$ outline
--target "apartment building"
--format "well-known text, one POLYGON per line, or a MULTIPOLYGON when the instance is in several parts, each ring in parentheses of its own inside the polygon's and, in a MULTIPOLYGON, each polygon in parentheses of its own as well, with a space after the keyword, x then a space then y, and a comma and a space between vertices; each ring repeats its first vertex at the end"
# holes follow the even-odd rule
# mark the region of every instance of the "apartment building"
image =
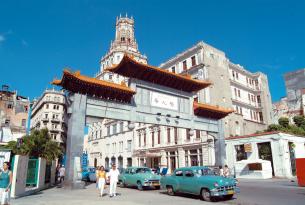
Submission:
POLYGON ((47 88, 44 92, 40 98, 33 101, 31 117, 30 126, 31 130, 47 128, 52 139, 57 142, 65 145, 66 141, 67 131, 66 97, 64 91, 59 91, 52 89, 48 90, 47 88))
POLYGON ((160 67, 169 71, 185 75, 189 75, 193 78, 197 79, 208 80, 214 83, 210 87, 200 91, 194 95, 195 99, 200 102, 207 103, 213 105, 234 109, 235 112, 224 119, 226 137, 238 135, 242 135, 251 134, 266 129, 268 125, 272 123, 273 116, 272 111, 271 97, 269 89, 267 76, 260 72, 252 73, 241 66, 233 63, 226 57, 225 53, 203 42, 199 42, 194 46, 190 48, 161 64, 160 67))
POLYGON ((11 91, 7 85, 3 85, 0 94, 0 143, 7 143, 8 141, 15 140, 22 137, 22 136, 26 135, 27 126, 28 118, 28 113, 30 105, 29 98, 18 95, 17 91, 11 91))

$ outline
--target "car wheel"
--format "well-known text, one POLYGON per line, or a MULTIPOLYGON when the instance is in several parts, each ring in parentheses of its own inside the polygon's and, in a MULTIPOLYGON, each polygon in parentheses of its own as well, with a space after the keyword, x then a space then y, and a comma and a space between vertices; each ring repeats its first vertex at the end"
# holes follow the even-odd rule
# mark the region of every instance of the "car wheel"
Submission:
POLYGON ((228 194, 230 195, 226 195, 225 194, 224 199, 229 200, 231 200, 233 198, 233 194, 228 194))
POLYGON ((166 187, 167 191, 167 194, 171 196, 174 196, 175 194, 175 193, 172 186, 168 186, 166 187))
POLYGON ((121 188, 125 188, 126 186, 126 184, 122 181, 120 181, 120 186, 121 188))
POLYGON ((137 189, 141 191, 143 190, 143 187, 140 181, 138 181, 137 184, 137 189))
POLYGON ((209 190, 207 189, 202 189, 201 192, 201 198, 205 201, 211 202, 212 200, 211 194, 209 190))

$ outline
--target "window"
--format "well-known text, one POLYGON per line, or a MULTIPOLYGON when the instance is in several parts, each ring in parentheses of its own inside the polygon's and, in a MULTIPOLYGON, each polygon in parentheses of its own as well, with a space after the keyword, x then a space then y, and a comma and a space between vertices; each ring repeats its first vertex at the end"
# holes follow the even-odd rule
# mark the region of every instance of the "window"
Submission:
POLYGON ((110 150, 109 151, 110 147, 110 144, 107 144, 106 147, 106 153, 108 154, 110 150))
POLYGON ((146 132, 144 132, 144 146, 146 146, 146 132))
POLYGON ((141 147, 141 134, 139 134, 139 147, 141 147))
POLYGON ((174 136, 175 144, 178 144, 178 132, 177 127, 174 127, 174 136))
POLYGON ((26 119, 22 119, 21 126, 24 127, 26 126, 26 119))
POLYGON ((236 74, 236 79, 240 78, 239 77, 237 71, 236 74))
POLYGON ((45 119, 49 118, 48 117, 48 114, 45 114, 45 119))
POLYGON ((121 42, 125 42, 125 37, 121 37, 121 42))
POLYGON ((13 107, 12 104, 8 104, 7 108, 10 109, 14 108, 13 107))
POLYGON ((120 130, 121 134, 123 131, 123 127, 124 123, 122 122, 120 122, 120 130))
POLYGON ((251 102, 251 98, 249 92, 248 94, 248 98, 249 102, 251 102))
POLYGON ((130 152, 131 152, 131 145, 132 141, 130 140, 128 140, 127 143, 127 151, 130 152))
POLYGON ((116 134, 117 132, 117 124, 113 124, 113 128, 112 126, 113 130, 113 134, 116 134))
POLYGON ((185 173, 185 177, 193 177, 194 175, 194 173, 190 170, 186 170, 185 173))
POLYGON ((237 97, 237 90, 238 89, 234 88, 235 97, 237 97))
POLYGON ((122 141, 120 142, 119 143, 119 152, 123 152, 123 141, 122 141))
POLYGON ((232 69, 232 75, 234 79, 235 77, 235 73, 232 69))
POLYGON ((5 120, 5 125, 9 125, 10 124, 10 120, 8 119, 5 120))
POLYGON ((113 78, 112 74, 109 74, 109 80, 112 80, 112 76, 113 78))
POLYGON ((260 104, 261 102, 261 98, 259 94, 257 97, 257 103, 260 104))
POLYGON ((195 56, 192 56, 191 58, 192 66, 195 66, 196 64, 196 60, 195 56))
POLYGON ((175 176, 179 176, 179 177, 183 176, 183 172, 180 170, 179 170, 175 172, 175 176))
POLYGON ((170 137, 171 139, 170 132, 170 128, 167 128, 167 142, 170 143, 171 141, 171 140, 170 137))
POLYGON ((241 94, 239 89, 238 92, 238 97, 241 97, 241 94))
POLYGON ((196 130, 196 139, 200 139, 200 130, 196 130))
POLYGON ((190 139, 190 129, 186 129, 186 140, 189 141, 190 139))
POLYGON ((107 126, 107 136, 110 136, 110 126, 107 126))
POLYGON ((236 157, 236 161, 246 160, 247 158, 247 153, 245 151, 243 143, 242 145, 235 145, 236 157))
POLYGON ((174 65, 171 69, 171 72, 175 73, 175 67, 174 65))
POLYGON ((46 104, 46 109, 49 109, 49 104, 46 104))
POLYGON ((161 132, 159 128, 158 133, 158 144, 160 144, 161 140, 161 132))
POLYGON ((261 122, 265 121, 263 119, 263 113, 261 112, 259 112, 259 116, 260 122, 261 122))
POLYGON ((152 147, 154 147, 154 132, 153 130, 151 134, 152 134, 151 138, 152 136, 152 147))
POLYGON ((183 71, 186 71, 187 69, 187 64, 186 60, 184 61, 183 62, 183 71))

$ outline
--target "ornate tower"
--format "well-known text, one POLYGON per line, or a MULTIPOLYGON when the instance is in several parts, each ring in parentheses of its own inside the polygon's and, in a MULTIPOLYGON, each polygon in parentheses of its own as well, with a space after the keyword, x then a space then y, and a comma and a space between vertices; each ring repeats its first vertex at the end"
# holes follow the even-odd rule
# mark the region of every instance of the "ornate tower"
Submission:
POLYGON ((104 71, 105 68, 110 67, 116 64, 119 64, 125 53, 133 56, 135 60, 147 64, 147 57, 139 52, 137 43, 135 38, 134 27, 134 21, 133 16, 129 18, 126 14, 126 17, 122 17, 121 16, 116 18, 116 26, 115 39, 111 42, 109 51, 107 53, 101 60, 100 73, 96 77, 100 79, 112 81, 118 83, 123 79, 119 76, 113 76, 113 74, 104 71))

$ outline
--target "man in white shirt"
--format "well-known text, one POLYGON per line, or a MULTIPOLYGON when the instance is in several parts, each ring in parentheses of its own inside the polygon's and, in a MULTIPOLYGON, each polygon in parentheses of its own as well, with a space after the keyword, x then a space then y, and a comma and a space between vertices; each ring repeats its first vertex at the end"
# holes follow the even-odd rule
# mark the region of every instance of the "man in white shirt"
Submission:
POLYGON ((109 172, 110 183, 109 196, 111 197, 116 196, 116 190, 117 186, 118 178, 120 174, 118 170, 117 168, 116 170, 116 165, 114 164, 112 164, 112 168, 109 172))
POLYGON ((62 165, 59 170, 60 183, 62 183, 64 181, 65 175, 65 169, 64 165, 62 165))

